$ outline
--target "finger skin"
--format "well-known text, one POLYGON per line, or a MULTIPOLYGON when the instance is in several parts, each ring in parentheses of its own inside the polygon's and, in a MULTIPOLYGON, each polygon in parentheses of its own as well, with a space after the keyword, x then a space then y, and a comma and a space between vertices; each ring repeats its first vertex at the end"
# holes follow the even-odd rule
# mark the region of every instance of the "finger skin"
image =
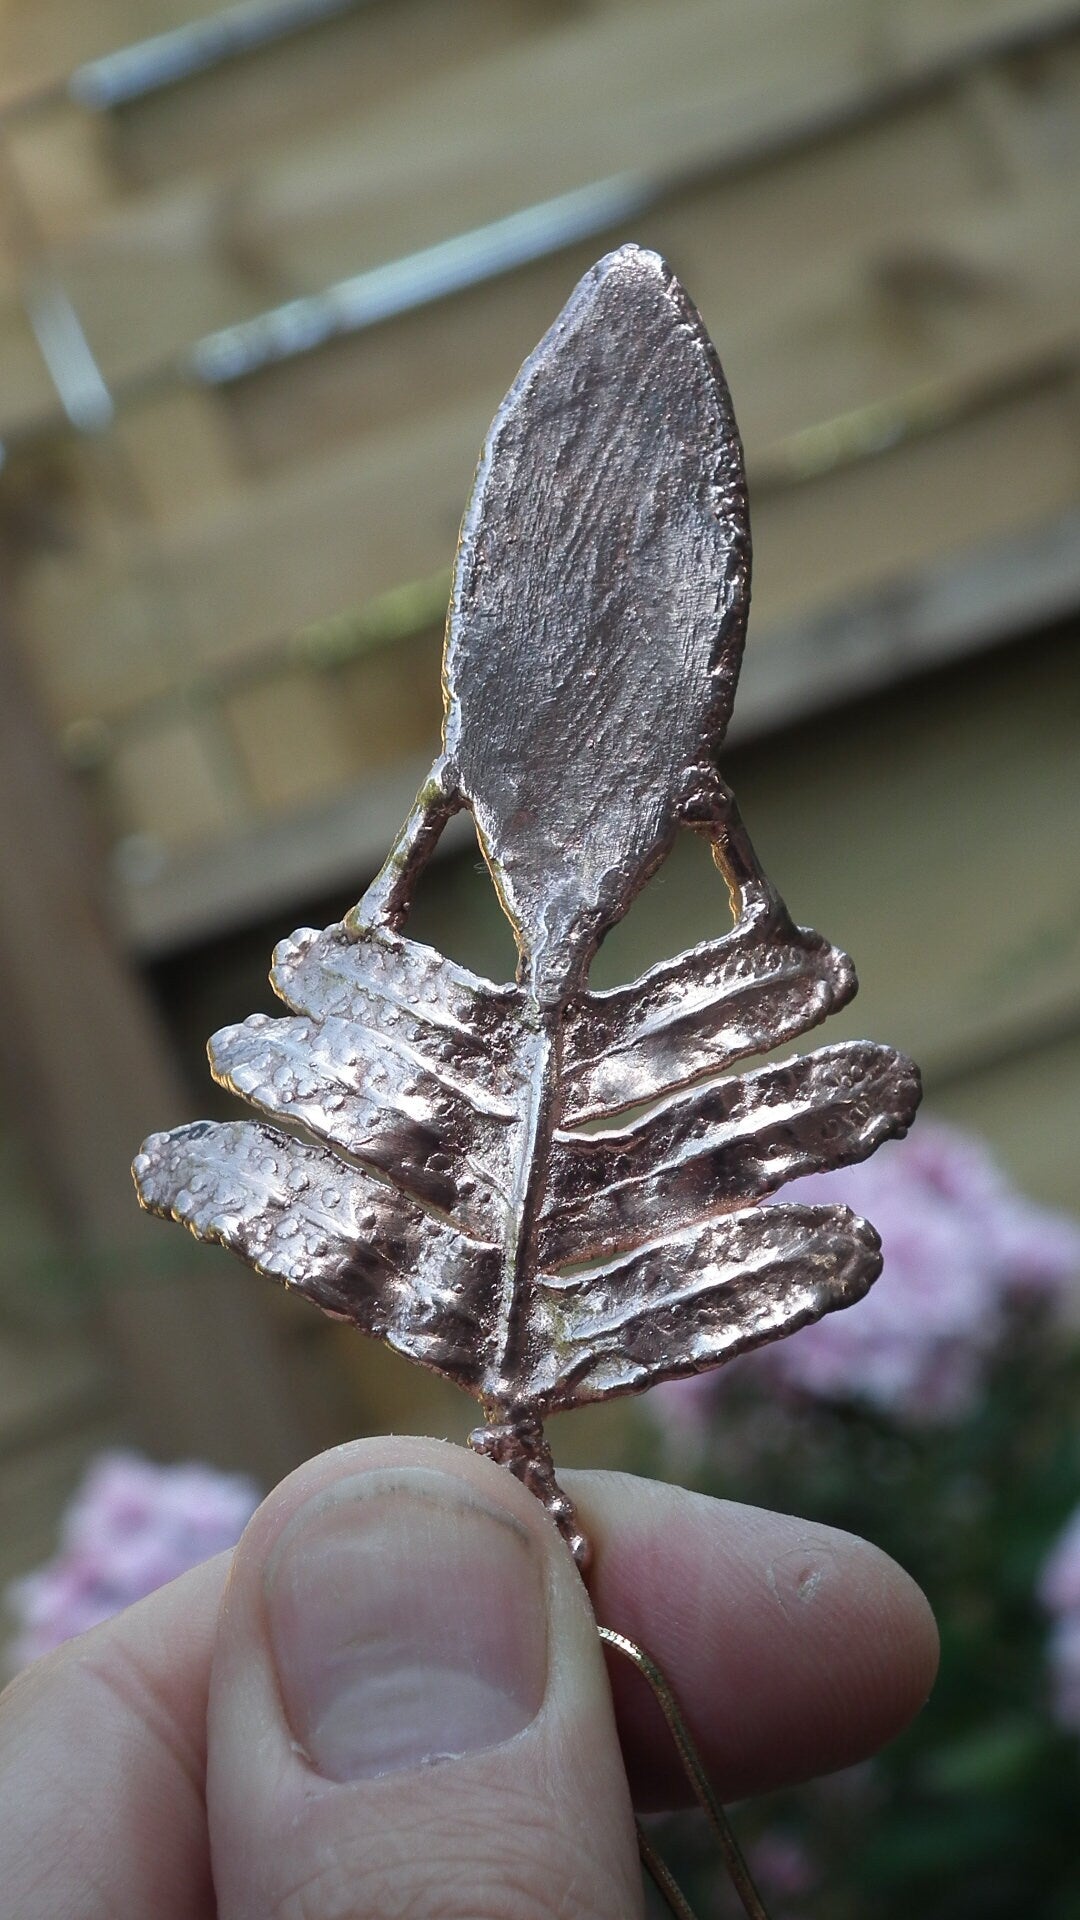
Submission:
MULTIPOLYGON (((879 1549, 839 1530, 618 1473, 567 1474, 566 1485, 595 1544, 590 1586, 598 1620, 645 1646, 677 1694, 720 1797, 728 1800, 762 1792, 851 1764, 874 1752, 901 1731, 925 1703, 936 1675, 939 1637, 929 1605, 917 1585, 879 1549)), ((685 1784, 661 1718, 643 1683, 613 1654, 608 1657, 620 1733, 636 1803, 643 1809, 670 1806, 686 1799, 685 1784)))
MULTIPOLYGON (((511 1475, 472 1454, 434 1441, 376 1439, 308 1464, 266 1501, 236 1551, 223 1603, 211 1677, 207 1802, 220 1920, 475 1920, 641 1920, 643 1895, 631 1806, 593 1614, 575 1566, 542 1507, 511 1475), (285 1713, 267 1609, 267 1569, 273 1570, 280 1545, 297 1537, 294 1521, 325 1514, 327 1494, 339 1496, 336 1524, 364 1526, 364 1508, 410 1498, 417 1484, 480 1502, 490 1515, 505 1515, 530 1538, 546 1593, 547 1681, 539 1711, 521 1731, 496 1745, 373 1777, 327 1779, 310 1758, 285 1713)), ((501 1598, 510 1609, 524 1598, 520 1585, 509 1584, 501 1598)), ((437 1591, 439 1568, 423 1569, 437 1591)))
POLYGON ((0 1913, 4 1920, 213 1920, 214 1912, 205 1814, 206 1710, 211 1656, 218 1612, 231 1555, 222 1554, 28 1668, 0 1695, 0 1913))
MULTIPOLYGON (((731 1798, 864 1758, 901 1728, 925 1700, 936 1665, 936 1635, 927 1604, 909 1578, 873 1548, 829 1529, 615 1474, 574 1473, 566 1479, 595 1545, 592 1594, 599 1618, 643 1643, 669 1673, 723 1796, 731 1798)), ((218 1609, 229 1557, 221 1556, 29 1669, 0 1698, 0 1910, 33 1920, 212 1920, 201 1793, 207 1691, 218 1609)), ((635 1675, 614 1673, 620 1737, 640 1805, 662 1804, 682 1795, 663 1733, 635 1675)), ((365 1457, 363 1441, 301 1468, 347 1477, 365 1457)))

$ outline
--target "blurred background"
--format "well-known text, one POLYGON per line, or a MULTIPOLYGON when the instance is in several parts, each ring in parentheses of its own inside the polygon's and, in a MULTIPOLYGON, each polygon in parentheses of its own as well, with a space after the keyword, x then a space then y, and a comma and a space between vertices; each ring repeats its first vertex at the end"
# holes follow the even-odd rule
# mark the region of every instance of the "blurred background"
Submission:
MULTIPOLYGON (((483 433, 516 370, 582 272, 601 253, 629 237, 660 248, 687 283, 721 351, 746 444, 755 542, 754 618, 725 768, 765 865, 797 916, 854 954, 863 986, 828 1036, 865 1032, 911 1051, 924 1068, 929 1114, 980 1136, 1045 1278, 1018 1305, 998 1244, 949 1334, 971 1390, 912 1410, 901 1394, 872 1394, 855 1356, 847 1384, 765 1380, 660 1416, 619 1407, 558 1425, 561 1459, 641 1465, 863 1528, 908 1556, 958 1641, 938 1721, 863 1798, 786 1815, 787 1913, 1080 1914, 1080 1880, 1061 1845, 1077 1786, 1038 1571, 1080 1497, 1075 1319, 1061 1275, 1080 1267, 1061 1209, 1075 1207, 1080 1116, 1080 5, 1047 0, 0 0, 0 1579, 43 1561, 86 1464, 105 1448, 132 1446, 161 1462, 195 1458, 266 1485, 315 1448, 358 1432, 409 1427, 462 1437, 471 1405, 135 1209, 127 1164, 145 1132, 224 1106, 205 1075, 203 1041, 212 1028, 273 1005, 264 977, 274 939, 303 923, 321 925, 349 907, 380 862, 438 737, 439 647, 457 529, 483 433), (796 1860, 832 1822, 879 1834, 878 1855, 855 1866, 796 1860), (944 1549, 962 1534, 977 1558, 958 1571, 944 1549)), ((681 846, 598 957, 598 985, 728 924, 723 891, 697 842, 681 846)), ((498 979, 512 972, 513 949, 473 843, 448 833, 409 930, 498 979)), ((956 1178, 968 1247, 988 1217, 971 1169, 956 1178)), ((924 1310, 895 1294, 902 1333, 924 1310)))

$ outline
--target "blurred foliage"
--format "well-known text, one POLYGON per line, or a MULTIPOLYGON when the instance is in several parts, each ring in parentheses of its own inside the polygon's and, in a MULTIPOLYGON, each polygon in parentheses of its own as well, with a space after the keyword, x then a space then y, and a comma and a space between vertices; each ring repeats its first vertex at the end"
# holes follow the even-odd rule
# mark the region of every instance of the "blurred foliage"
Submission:
MULTIPOLYGON (((774 1920, 912 1920, 1019 1920, 1080 1920, 1080 1736, 1055 1724, 1045 1657, 1047 1625, 1035 1592, 1040 1570, 1080 1495, 1080 1352, 1042 1305, 1014 1312, 975 1408, 958 1424, 911 1430, 867 1409, 765 1399, 768 1388, 750 1367, 719 1383, 696 1432, 660 1418, 651 1466, 708 1492, 798 1514, 867 1537, 905 1566, 928 1594, 940 1624, 943 1657, 937 1687, 917 1722, 872 1763, 737 1810, 737 1824, 774 1920)), ((660 1841, 699 1912, 740 1913, 695 1824, 680 1817, 660 1841)))

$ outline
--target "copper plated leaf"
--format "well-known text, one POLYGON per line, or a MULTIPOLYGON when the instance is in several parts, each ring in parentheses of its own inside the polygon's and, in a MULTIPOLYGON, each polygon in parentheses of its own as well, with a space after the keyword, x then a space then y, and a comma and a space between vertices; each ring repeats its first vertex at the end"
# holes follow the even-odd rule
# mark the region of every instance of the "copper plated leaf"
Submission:
POLYGON ((666 263, 653 253, 626 247, 602 260, 585 278, 515 381, 489 432, 462 529, 446 643, 446 748, 533 976, 550 993, 580 982, 595 946, 670 846, 682 813, 714 785, 715 757, 730 715, 745 633, 750 544, 742 455, 726 383, 701 319, 666 263))
POLYGON ((848 956, 792 921, 758 861, 716 763, 734 693, 749 597, 749 536, 741 453, 724 377, 699 317, 659 257, 627 246, 594 267, 521 373, 494 421, 465 518, 446 635, 444 746, 382 871, 342 925, 297 933, 277 949, 271 981, 289 1013, 227 1027, 210 1042, 213 1074, 275 1124, 203 1124, 150 1138, 134 1164, 139 1199, 462 1385, 485 1409, 472 1443, 517 1472, 545 1498, 578 1555, 585 1550, 542 1439, 543 1415, 706 1368, 860 1298, 881 1266, 874 1229, 842 1209, 761 1204, 793 1176, 859 1159, 910 1124, 920 1095, 916 1069, 893 1049, 857 1041, 731 1075, 737 1063, 796 1039, 850 999, 857 983, 848 956), (588 991, 591 955, 683 827, 708 839, 733 909, 733 928, 613 991, 588 991), (404 935, 412 892, 449 816, 468 807, 521 954, 517 983, 489 983, 404 935))
POLYGON ((658 1381, 700 1372, 751 1348, 791 1332, 863 1296, 879 1271, 879 1244, 873 1228, 843 1207, 778 1206, 740 1211, 696 1229, 664 1236, 626 1257, 558 1279, 541 1274, 533 1307, 535 1361, 528 1395, 547 1413, 645 1388, 658 1381))

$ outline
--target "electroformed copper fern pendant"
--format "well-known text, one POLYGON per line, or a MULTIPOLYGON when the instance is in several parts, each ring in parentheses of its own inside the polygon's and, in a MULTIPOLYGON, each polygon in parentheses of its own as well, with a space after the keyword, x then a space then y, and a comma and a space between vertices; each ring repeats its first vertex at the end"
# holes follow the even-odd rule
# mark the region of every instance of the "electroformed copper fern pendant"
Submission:
POLYGON ((659 256, 627 245, 589 272, 510 390, 491 427, 462 529, 446 635, 444 746, 382 871, 342 925, 300 932, 277 947, 271 979, 290 1016, 255 1016, 210 1041, 211 1072, 271 1122, 197 1123, 148 1139, 134 1164, 138 1198, 470 1391, 485 1411, 471 1444, 511 1469, 544 1500, 584 1570, 589 1547, 557 1482, 542 1426, 546 1415, 706 1369, 860 1298, 881 1268, 877 1234, 842 1206, 759 1205, 793 1176, 861 1159, 909 1125, 920 1095, 915 1067, 887 1046, 848 1042, 732 1076, 734 1063, 796 1038, 850 999, 857 984, 847 956, 794 923, 760 867, 715 761, 733 704, 749 603, 750 540, 741 449, 723 373, 697 311, 659 256), (734 928, 613 991, 590 993, 587 970, 600 942, 665 856, 682 825, 707 836, 733 905, 734 928), (412 890, 450 815, 467 808, 521 954, 517 984, 494 985, 404 936, 412 890), (649 1104, 643 1119, 586 1133, 581 1125, 649 1104))

